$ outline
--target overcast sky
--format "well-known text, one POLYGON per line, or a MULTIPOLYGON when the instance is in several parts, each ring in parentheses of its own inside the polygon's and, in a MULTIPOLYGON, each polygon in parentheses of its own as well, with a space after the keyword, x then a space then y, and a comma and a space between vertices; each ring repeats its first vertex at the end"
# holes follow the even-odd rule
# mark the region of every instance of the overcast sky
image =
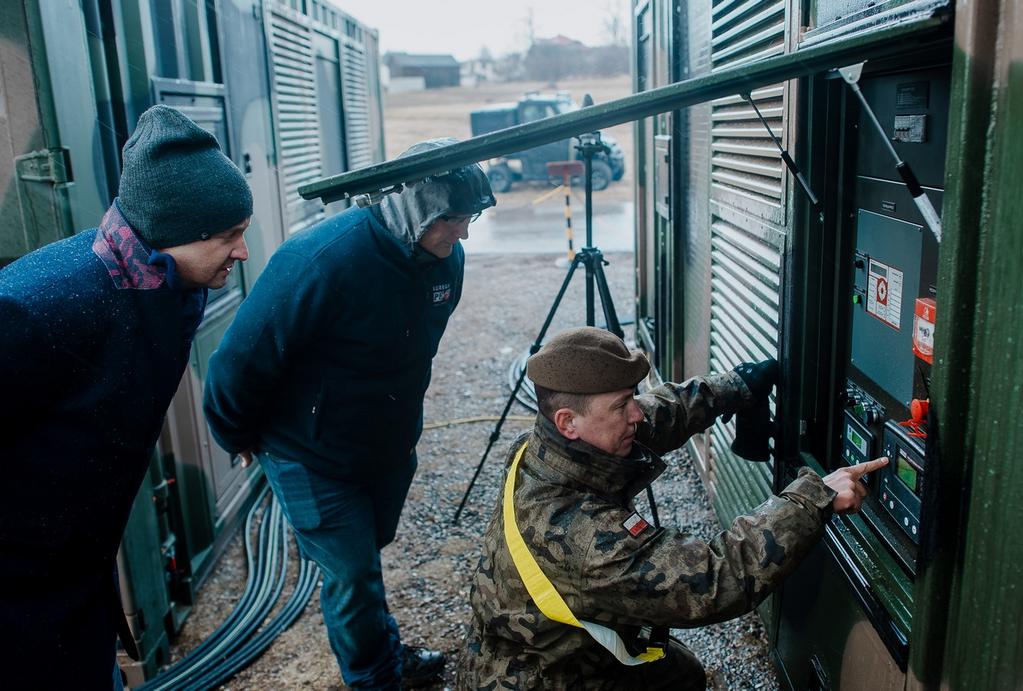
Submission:
POLYGON ((618 14, 627 38, 629 34, 628 0, 549 0, 545 2, 476 0, 333 0, 334 4, 360 21, 380 31, 381 52, 400 51, 415 53, 450 53, 460 60, 477 57, 482 47, 487 46, 494 57, 513 51, 522 51, 528 47, 527 18, 532 7, 534 33, 537 38, 548 38, 560 34, 579 40, 588 45, 608 44, 608 18, 618 14))

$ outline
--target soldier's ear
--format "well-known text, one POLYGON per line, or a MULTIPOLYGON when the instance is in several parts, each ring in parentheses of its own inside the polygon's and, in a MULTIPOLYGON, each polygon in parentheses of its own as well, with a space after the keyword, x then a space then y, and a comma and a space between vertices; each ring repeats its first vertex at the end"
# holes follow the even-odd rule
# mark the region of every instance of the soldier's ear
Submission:
POLYGON ((575 414, 570 408, 560 408, 554 414, 553 421, 559 432, 568 439, 579 439, 579 434, 576 428, 575 419, 575 414))

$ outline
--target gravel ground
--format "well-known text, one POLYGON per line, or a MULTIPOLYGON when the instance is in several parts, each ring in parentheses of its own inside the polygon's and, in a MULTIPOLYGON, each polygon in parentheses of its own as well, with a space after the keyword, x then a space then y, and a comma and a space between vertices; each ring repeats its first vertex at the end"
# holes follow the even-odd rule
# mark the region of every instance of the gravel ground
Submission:
MULTIPOLYGON (((450 519, 486 444, 493 422, 459 424, 426 430, 418 447, 420 466, 405 507, 395 543, 384 550, 385 578, 390 603, 406 642, 443 650, 450 658, 443 681, 431 688, 440 689, 452 685, 454 666, 469 618, 468 585, 478 558, 480 538, 498 495, 502 461, 511 440, 530 423, 510 420, 486 465, 458 527, 450 519)), ((531 345, 565 273, 550 256, 476 255, 468 257, 462 302, 451 321, 435 361, 433 381, 425 403, 426 424, 500 414, 509 392, 506 383, 509 363, 531 345)), ((299 620, 257 661, 222 688, 229 689, 342 689, 343 685, 325 634, 316 594, 299 620)), ((697 630, 675 632, 705 663, 713 689, 770 689, 778 686, 759 619, 751 614, 734 621, 697 630)), ((241 541, 237 536, 202 589, 197 604, 174 646, 178 657, 208 635, 240 597, 246 576, 241 541)), ((683 453, 671 457, 668 472, 654 485, 663 524, 678 526, 699 537, 710 538, 719 528, 697 474, 683 453)), ((621 319, 631 319, 633 312, 633 255, 608 255, 607 275, 621 319)), ((582 274, 576 276, 552 327, 552 333, 584 323, 582 274)), ((516 403, 512 415, 532 415, 516 403)))

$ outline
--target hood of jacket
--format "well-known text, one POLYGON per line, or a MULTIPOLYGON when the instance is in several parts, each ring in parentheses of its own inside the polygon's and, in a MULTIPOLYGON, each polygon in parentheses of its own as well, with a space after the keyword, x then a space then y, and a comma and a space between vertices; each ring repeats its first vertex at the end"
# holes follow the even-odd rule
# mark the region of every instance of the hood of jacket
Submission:
MULTIPOLYGON (((398 193, 386 195, 380 202, 380 215, 385 226, 402 245, 411 248, 440 216, 469 216, 497 204, 485 173, 479 165, 474 163, 408 184, 398 193)), ((439 138, 418 143, 401 154, 398 159, 446 146, 458 141, 452 138, 439 138)))

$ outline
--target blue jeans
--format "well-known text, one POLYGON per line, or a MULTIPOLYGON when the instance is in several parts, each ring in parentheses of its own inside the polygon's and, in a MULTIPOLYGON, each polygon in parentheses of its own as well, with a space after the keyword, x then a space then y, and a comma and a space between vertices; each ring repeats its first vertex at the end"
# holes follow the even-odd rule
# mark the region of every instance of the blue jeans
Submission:
POLYGON ((411 455, 405 469, 378 477, 373 484, 351 484, 322 475, 299 463, 260 452, 258 458, 274 493, 294 530, 300 551, 322 569, 321 606, 330 644, 346 684, 357 689, 399 689, 401 677, 401 644, 397 625, 387 608, 381 569, 380 550, 393 540, 399 518, 417 463, 415 453, 411 455))

